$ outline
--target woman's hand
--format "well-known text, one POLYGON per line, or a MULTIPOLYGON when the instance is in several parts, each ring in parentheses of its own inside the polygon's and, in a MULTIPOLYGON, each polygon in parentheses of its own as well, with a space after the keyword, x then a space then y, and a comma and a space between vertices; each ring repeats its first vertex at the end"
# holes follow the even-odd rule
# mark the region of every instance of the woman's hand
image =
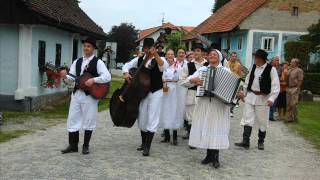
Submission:
POLYGON ((198 85, 196 86, 203 85, 203 79, 202 81, 199 77, 195 77, 193 78, 189 81, 193 84, 198 85))

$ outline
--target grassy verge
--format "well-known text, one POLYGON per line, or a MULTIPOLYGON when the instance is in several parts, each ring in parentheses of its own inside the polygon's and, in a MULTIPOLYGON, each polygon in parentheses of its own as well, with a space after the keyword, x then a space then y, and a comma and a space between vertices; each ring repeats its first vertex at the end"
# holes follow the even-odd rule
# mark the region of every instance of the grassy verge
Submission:
MULTIPOLYGON (((64 99, 60 103, 37 112, 4 112, 3 114, 4 120, 4 124, 0 128, 0 143, 8 141, 11 139, 19 137, 26 134, 34 132, 38 130, 45 130, 50 127, 56 125, 60 123, 66 122, 66 120, 68 113, 70 97, 68 96, 64 99)), ((122 86, 123 81, 119 78, 115 78, 111 83, 111 88, 107 99, 101 100, 98 108, 99 112, 109 109, 109 103, 111 96, 115 90, 122 86)))
POLYGON ((295 131, 313 144, 314 144, 316 148, 320 150, 320 115, 319 117, 320 102, 303 102, 299 104, 298 109, 299 113, 298 122, 293 124, 289 124, 289 127, 295 131))

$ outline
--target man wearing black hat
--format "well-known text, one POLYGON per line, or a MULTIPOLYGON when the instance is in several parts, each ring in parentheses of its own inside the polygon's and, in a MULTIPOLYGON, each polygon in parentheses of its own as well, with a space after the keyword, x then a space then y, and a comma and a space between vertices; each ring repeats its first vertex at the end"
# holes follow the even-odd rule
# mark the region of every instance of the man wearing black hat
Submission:
POLYGON ((188 139, 190 133, 192 121, 192 116, 194 109, 195 105, 196 93, 197 88, 193 85, 190 82, 187 78, 195 72, 201 67, 208 64, 207 60, 203 58, 203 53, 205 50, 202 44, 201 43, 197 43, 193 45, 194 57, 195 59, 188 63, 186 67, 185 65, 179 79, 182 85, 188 88, 186 100, 186 119, 188 122, 187 128, 187 132, 186 136, 182 137, 185 139, 188 139))
MULTIPOLYGON (((93 130, 95 130, 98 110, 98 100, 93 98, 90 94, 79 89, 75 87, 71 97, 71 99, 67 124, 67 128, 69 133, 69 146, 65 149, 61 151, 63 154, 67 153, 71 153, 78 152, 79 135, 79 131, 81 128, 84 129, 84 142, 82 150, 82 154, 89 154, 89 144, 93 130)), ((96 42, 93 38, 88 38, 83 41, 83 48, 84 56, 74 61, 70 68, 69 74, 76 76, 81 76, 84 72, 88 72, 94 77, 86 81, 86 85, 89 87, 96 83, 106 83, 111 81, 111 76, 108 70, 103 61, 99 59, 94 55, 94 51, 96 48, 96 42)), ((61 78, 67 79, 67 81, 76 81, 73 77, 66 74, 68 73, 64 70, 60 72, 61 78)))
POLYGON ((278 95, 280 91, 280 84, 276 69, 270 65, 267 61, 268 53, 265 51, 260 49, 254 53, 255 59, 255 63, 252 68, 250 72, 246 78, 244 86, 244 90, 238 94, 241 99, 245 102, 243 117, 241 121, 241 125, 244 126, 243 136, 243 140, 239 143, 235 143, 236 146, 242 147, 249 150, 250 144, 250 138, 253 124, 256 119, 259 125, 258 138, 259 136, 258 145, 258 150, 264 150, 264 140, 266 135, 266 131, 268 127, 269 119, 269 111, 278 95))
POLYGON ((157 130, 158 125, 160 120, 161 107, 162 101, 162 90, 163 86, 162 79, 162 74, 165 69, 169 66, 165 59, 159 56, 155 47, 154 46, 154 40, 151 38, 145 38, 143 45, 144 56, 135 58, 130 61, 124 65, 122 70, 126 81, 130 82, 133 79, 129 73, 130 68, 136 68, 142 65, 143 69, 149 72, 151 81, 150 91, 147 97, 141 101, 139 108, 138 125, 141 131, 142 145, 136 150, 143 151, 143 156, 149 156, 149 153, 154 134, 157 130), (147 59, 145 65, 141 64, 146 57, 147 59))

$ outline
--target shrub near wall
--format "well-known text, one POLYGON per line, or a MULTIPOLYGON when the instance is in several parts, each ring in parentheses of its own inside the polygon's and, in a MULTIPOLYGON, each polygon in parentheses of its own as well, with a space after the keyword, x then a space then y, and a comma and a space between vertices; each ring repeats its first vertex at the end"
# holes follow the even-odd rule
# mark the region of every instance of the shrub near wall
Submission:
POLYGON ((311 43, 310 42, 302 41, 290 41, 285 44, 285 59, 287 60, 291 60, 292 58, 296 58, 300 59, 301 63, 301 66, 303 70, 306 70, 307 65, 309 64, 310 58, 311 47, 311 43))
POLYGON ((304 76, 305 74, 303 85, 303 90, 309 90, 314 94, 320 94, 320 73, 305 73, 304 76))

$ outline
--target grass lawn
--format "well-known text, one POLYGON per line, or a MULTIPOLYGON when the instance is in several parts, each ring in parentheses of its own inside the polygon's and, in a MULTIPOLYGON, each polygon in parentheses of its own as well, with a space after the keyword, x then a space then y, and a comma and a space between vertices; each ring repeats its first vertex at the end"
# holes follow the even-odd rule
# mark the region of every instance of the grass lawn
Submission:
MULTIPOLYGON (((38 130, 45 130, 50 127, 58 124, 66 122, 66 120, 68 113, 69 106, 70 96, 68 96, 58 104, 50 107, 41 111, 35 112, 3 112, 4 124, 0 128, 0 143, 5 142, 13 138, 16 138, 29 133, 34 132, 38 130)), ((123 84, 123 80, 118 77, 113 78, 111 85, 110 91, 107 98, 99 101, 99 106, 98 108, 99 112, 109 109, 109 104, 110 98, 114 91, 118 88, 123 84)))
POLYGON ((320 150, 320 115, 317 113, 320 113, 320 102, 303 102, 299 104, 298 108, 299 112, 298 116, 298 122, 293 124, 289 124, 289 127, 293 129, 295 131, 313 144, 314 144, 316 148, 320 150))

